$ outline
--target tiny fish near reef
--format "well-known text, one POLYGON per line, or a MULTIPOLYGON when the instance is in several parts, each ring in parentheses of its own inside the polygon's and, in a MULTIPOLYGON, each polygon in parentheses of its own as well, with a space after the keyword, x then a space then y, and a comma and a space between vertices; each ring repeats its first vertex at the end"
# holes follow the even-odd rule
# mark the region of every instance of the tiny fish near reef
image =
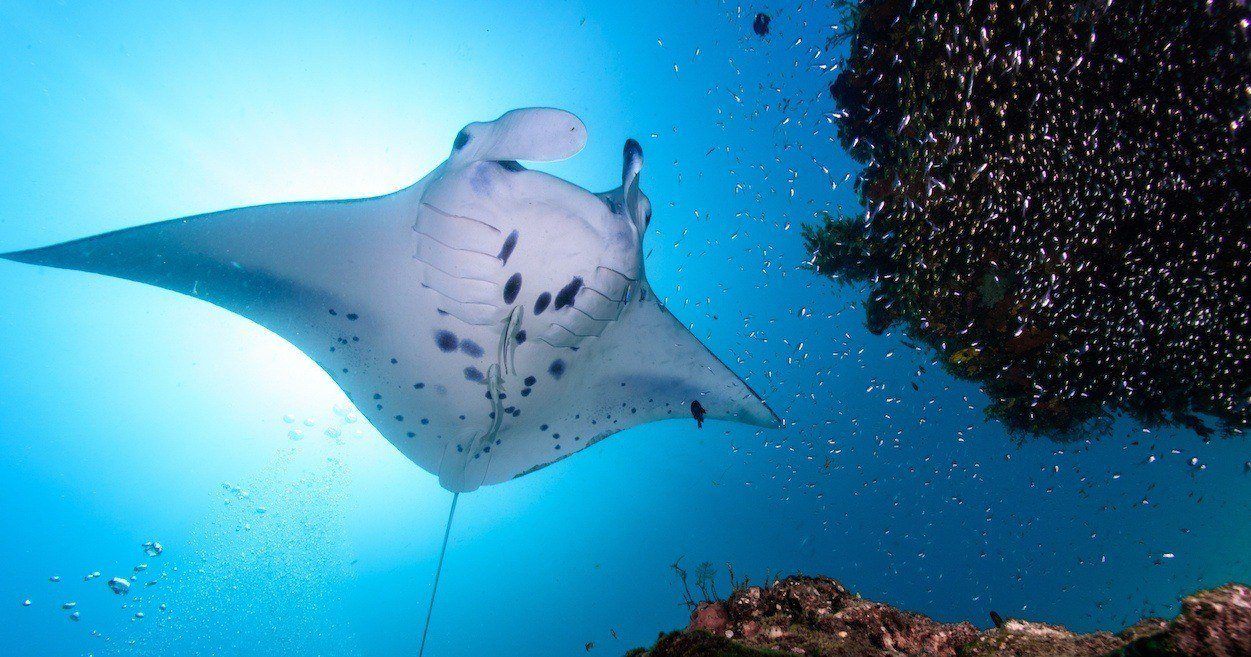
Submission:
POLYGON ((765 402, 664 308, 651 290, 643 268, 642 240, 653 211, 639 184, 644 155, 635 140, 625 144, 621 187, 597 195, 554 176, 524 168, 516 160, 549 161, 572 157, 586 144, 586 129, 576 116, 557 109, 520 109, 489 122, 468 124, 456 137, 449 158, 413 186, 376 198, 263 205, 149 224, 43 248, 4 254, 9 260, 103 274, 157 286, 199 298, 246 317, 293 343, 330 375, 388 442, 456 494, 530 473, 620 431, 652 421, 686 417, 691 402, 702 404, 709 417, 774 428, 781 423, 765 402))

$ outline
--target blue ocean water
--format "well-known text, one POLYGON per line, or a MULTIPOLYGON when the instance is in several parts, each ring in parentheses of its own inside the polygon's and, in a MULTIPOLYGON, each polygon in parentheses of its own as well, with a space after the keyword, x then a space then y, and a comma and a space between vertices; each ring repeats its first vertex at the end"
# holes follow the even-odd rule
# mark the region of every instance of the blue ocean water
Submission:
MULTIPOLYGON (((952 379, 896 334, 874 337, 863 328, 862 293, 806 272, 800 226, 823 210, 855 209, 854 166, 836 144, 827 87, 835 73, 834 14, 822 1, 758 7, 724 2, 378 2, 58 3, 0 0, 0 251, 26 248, 187 214, 265 202, 373 195, 408 185, 443 160, 459 127, 521 106, 555 106, 576 112, 590 129, 590 144, 574 160, 538 166, 594 190, 618 185, 623 140, 634 136, 645 150, 644 187, 656 209, 645 247, 649 279, 670 308, 788 420, 783 430, 676 420, 633 429, 530 476, 461 496, 426 654, 439 656, 619 654, 687 621, 672 563, 713 565, 753 580, 798 571, 834 576, 862 594, 940 618, 988 624, 987 611, 1093 629, 1118 629, 1143 614, 1171 614, 1181 593, 1251 576, 1251 481, 1247 443, 1119 424, 1110 436, 1063 445, 1041 440, 1019 444, 981 414, 984 397, 972 384, 952 379), (751 33, 756 11, 773 15, 770 36, 751 33)), ((0 645, 19 655, 414 655, 451 496, 358 418, 329 378, 295 348, 243 318, 185 296, 100 276, 1 262, 0 267, 0 518, 0 645), (135 579, 130 595, 116 596, 105 583, 117 575, 135 579), (163 544, 159 557, 143 553, 148 540, 163 544)))

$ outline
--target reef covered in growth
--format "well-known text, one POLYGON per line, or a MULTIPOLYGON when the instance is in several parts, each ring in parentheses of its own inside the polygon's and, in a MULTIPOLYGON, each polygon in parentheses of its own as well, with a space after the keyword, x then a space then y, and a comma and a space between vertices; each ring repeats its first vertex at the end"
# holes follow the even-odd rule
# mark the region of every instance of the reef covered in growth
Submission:
POLYGON ((1143 0, 862 0, 854 14, 855 31, 844 68, 832 85, 840 142, 863 167, 856 187, 866 211, 863 216, 827 217, 804 230, 816 271, 868 286, 867 325, 878 334, 895 324, 933 348, 954 374, 979 381, 992 400, 987 412, 1014 430, 1062 439, 1122 413, 1149 425, 1180 424, 1208 436, 1215 428, 1240 434, 1251 419, 1251 56, 1247 4, 1241 0, 1160 3, 1143 0))
POLYGON ((1075 634, 1060 626, 1003 618, 991 611, 994 627, 981 631, 969 623, 940 623, 925 616, 861 598, 830 578, 793 576, 764 587, 744 586, 724 600, 698 603, 687 629, 661 635, 653 648, 632 650, 626 657, 768 657, 797 654, 812 657, 897 657, 911 655, 934 657, 989 657, 993 655, 1024 657, 1097 657, 1101 656, 1170 657, 1186 655, 1228 657, 1251 654, 1251 589, 1235 583, 1185 598, 1180 614, 1174 620, 1146 619, 1118 633, 1075 634))

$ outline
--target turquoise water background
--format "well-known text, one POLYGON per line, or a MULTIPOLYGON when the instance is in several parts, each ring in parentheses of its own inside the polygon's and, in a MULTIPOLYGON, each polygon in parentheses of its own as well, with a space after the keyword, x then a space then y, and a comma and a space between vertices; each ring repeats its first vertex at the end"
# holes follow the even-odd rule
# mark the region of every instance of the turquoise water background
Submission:
MULTIPOLYGON (((854 167, 836 144, 828 86, 835 74, 834 13, 818 1, 759 7, 725 2, 170 2, 66 3, 0 0, 0 251, 26 248, 176 216, 264 202, 373 195, 408 185, 442 161, 461 126, 521 106, 550 105, 577 112, 591 131, 587 149, 571 161, 538 166, 596 191, 618 185, 623 140, 637 137, 647 157, 642 182, 657 211, 646 241, 648 277, 672 310, 766 398, 790 425, 781 431, 677 420, 634 429, 535 474, 461 498, 426 654, 435 656, 619 654, 687 621, 672 563, 712 562, 727 593, 726 564, 756 582, 795 571, 830 575, 863 594, 940 618, 989 624, 988 611, 1092 629, 1118 629, 1144 613, 1171 614, 1183 592, 1251 577, 1251 450, 1244 439, 1203 441, 1188 432, 1148 431, 1124 422, 1098 441, 1018 443, 982 415, 983 393, 943 372, 901 335, 871 336, 862 326, 861 292, 805 272, 800 226, 822 210, 855 209, 854 167), (756 10, 774 15, 768 38, 750 31, 756 10)), ((0 262, 0 646, 15 655, 415 655, 450 494, 358 420, 327 376, 292 346, 246 320, 188 297, 105 277, 0 262), (129 596, 115 596, 104 583, 146 564, 129 596), (153 539, 166 551, 148 558, 140 547, 153 539)))

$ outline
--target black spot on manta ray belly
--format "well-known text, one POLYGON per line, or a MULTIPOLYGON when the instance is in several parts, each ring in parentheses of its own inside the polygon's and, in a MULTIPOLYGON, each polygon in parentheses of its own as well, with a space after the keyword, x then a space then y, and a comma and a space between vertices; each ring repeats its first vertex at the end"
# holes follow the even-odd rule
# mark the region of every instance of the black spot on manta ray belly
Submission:
POLYGON ((520 330, 514 336, 516 344, 520 345, 526 342, 527 338, 527 334, 525 330, 520 330))
POLYGON ((484 353, 484 349, 474 341, 469 339, 465 339, 460 341, 459 347, 462 352, 474 358, 478 358, 482 357, 484 353))
POLYGON ((464 375, 467 380, 475 382, 482 382, 486 376, 477 368, 471 366, 464 369, 464 375))
POLYGON ((554 309, 559 310, 565 307, 573 305, 575 297, 583 285, 583 279, 580 277, 574 277, 572 281, 559 291, 555 298, 554 309))
POLYGON ((514 229, 505 240, 496 258, 506 264, 516 246, 519 235, 514 229))
POLYGON ((515 273, 506 281, 503 291, 503 299, 506 304, 512 304, 518 295, 521 288, 522 278, 520 273, 515 273))
POLYGON ((457 349, 459 341, 453 333, 445 330, 436 331, 435 338, 436 344, 442 352, 451 352, 457 349))
POLYGON ((562 377, 566 369, 566 366, 563 360, 557 359, 551 363, 548 369, 549 374, 554 378, 558 379, 562 377))
POLYGON ((534 306, 534 314, 538 315, 545 311, 551 301, 551 295, 547 292, 542 292, 536 300, 534 306))

